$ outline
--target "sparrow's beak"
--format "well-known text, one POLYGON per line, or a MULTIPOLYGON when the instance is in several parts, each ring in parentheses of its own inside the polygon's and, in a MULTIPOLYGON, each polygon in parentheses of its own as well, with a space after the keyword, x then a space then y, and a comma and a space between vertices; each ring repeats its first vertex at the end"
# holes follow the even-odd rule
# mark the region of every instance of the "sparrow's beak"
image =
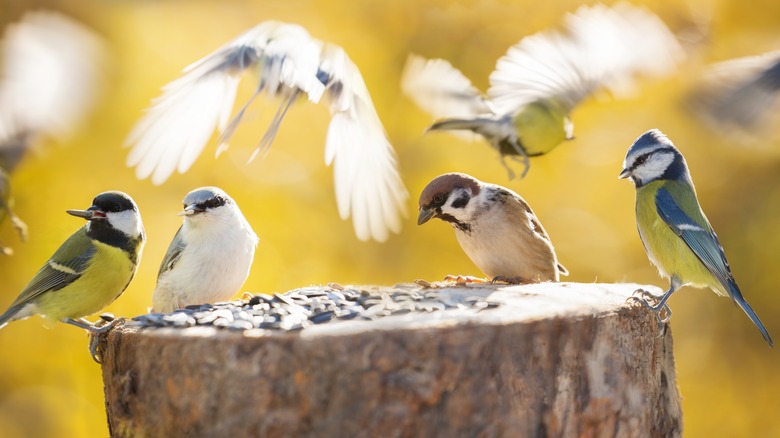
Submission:
POLYGON ((630 176, 631 173, 629 169, 628 168, 624 168, 621 172, 618 177, 620 179, 624 179, 630 176))
POLYGON ((86 210, 66 210, 67 213, 73 216, 80 217, 87 220, 100 219, 105 219, 106 217, 105 212, 101 211, 98 207, 93 206, 86 210))
POLYGON ((198 213, 202 213, 204 210, 199 208, 194 204, 190 204, 192 205, 187 206, 184 210, 176 214, 179 216, 190 216, 198 213))
POLYGON ((418 218, 418 222, 417 220, 418 225, 422 225, 428 221, 433 217, 434 217, 435 211, 432 209, 427 209, 424 207, 420 207, 418 218))

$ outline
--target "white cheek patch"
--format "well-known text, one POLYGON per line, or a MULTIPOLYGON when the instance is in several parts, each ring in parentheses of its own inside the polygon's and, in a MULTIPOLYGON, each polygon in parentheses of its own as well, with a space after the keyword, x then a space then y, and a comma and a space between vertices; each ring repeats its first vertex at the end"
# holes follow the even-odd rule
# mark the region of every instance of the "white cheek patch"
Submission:
POLYGON ((128 210, 120 212, 109 212, 105 214, 113 227, 131 237, 135 237, 141 234, 143 230, 143 225, 139 214, 131 210, 128 210))
POLYGON ((669 166, 671 165, 675 158, 674 154, 670 152, 662 152, 651 155, 648 161, 636 168, 632 173, 642 181, 648 181, 656 179, 662 176, 669 166))

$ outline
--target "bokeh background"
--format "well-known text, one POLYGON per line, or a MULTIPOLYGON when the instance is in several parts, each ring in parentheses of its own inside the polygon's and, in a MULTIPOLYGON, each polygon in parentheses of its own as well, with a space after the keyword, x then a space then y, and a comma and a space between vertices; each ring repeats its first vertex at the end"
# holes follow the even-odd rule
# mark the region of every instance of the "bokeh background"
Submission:
MULTIPOLYGON (((262 239, 245 290, 271 292, 327 282, 392 284, 422 278, 434 280, 449 274, 480 274, 460 249, 449 226, 439 220, 418 228, 415 224, 416 197, 430 179, 447 171, 461 171, 519 192, 536 210, 574 282, 638 282, 668 287, 647 260, 635 228, 633 185, 617 178, 627 146, 646 129, 658 127, 686 154, 702 205, 718 233, 743 292, 776 339, 780 339, 780 231, 780 143, 770 132, 744 143, 700 123, 681 103, 706 63, 780 48, 780 1, 638 1, 657 13, 684 41, 690 56, 675 76, 643 82, 637 96, 621 100, 591 98, 573 112, 576 139, 535 160, 527 178, 510 182, 494 151, 481 142, 468 143, 444 133, 422 135, 431 118, 400 93, 399 80, 408 52, 447 59, 484 90, 496 60, 523 36, 559 24, 564 14, 579 7, 579 1, 487 0, 461 1, 426 0, 362 1, 339 0, 169 1, 111 0, 52 1, 0 0, 0 25, 3 29, 29 9, 46 8, 61 11, 87 24, 105 39, 109 53, 98 105, 68 141, 41 140, 13 174, 17 213, 30 225, 30 241, 21 244, 8 222, 0 225, 0 239, 13 247, 17 254, 0 258, 0 306, 6 308, 49 255, 83 222, 64 213, 64 209, 89 207, 93 195, 112 188, 130 193, 139 205, 149 238, 138 274, 124 295, 107 310, 130 317, 147 311, 161 258, 182 219, 176 216, 185 193, 198 186, 217 185, 234 197, 262 239), (402 232, 383 244, 358 242, 350 224, 338 219, 330 169, 323 166, 325 133, 329 119, 327 107, 300 103, 288 115, 268 157, 246 165, 247 159, 271 118, 276 105, 259 101, 234 137, 229 152, 214 160, 214 139, 192 169, 159 187, 138 179, 124 163, 128 150, 121 148, 127 133, 162 85, 177 77, 182 68, 256 24, 271 19, 300 23, 315 37, 342 45, 361 70, 399 159, 402 175, 410 192, 409 217, 402 232)), ((780 436, 780 359, 738 308, 708 291, 686 288, 671 298, 678 382, 683 398, 685 436, 780 436)), ((100 369, 88 356, 84 332, 62 324, 47 330, 37 316, 0 330, 0 429, 2 436, 107 436, 100 369)), ((246 98, 253 87, 246 81, 240 95, 246 98)))

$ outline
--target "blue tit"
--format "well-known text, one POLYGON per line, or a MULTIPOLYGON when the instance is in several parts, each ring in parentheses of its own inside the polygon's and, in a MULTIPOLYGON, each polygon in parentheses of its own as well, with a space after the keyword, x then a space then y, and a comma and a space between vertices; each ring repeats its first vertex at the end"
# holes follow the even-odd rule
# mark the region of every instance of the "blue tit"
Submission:
POLYGON ((732 274, 720 242, 699 205, 693 183, 685 160, 681 153, 665 135, 654 129, 645 133, 637 139, 627 152, 620 178, 631 178, 636 188, 636 211, 638 231, 650 261, 656 266, 663 277, 670 279, 671 285, 654 307, 642 302, 656 312, 661 322, 660 313, 664 309, 670 317, 671 313, 666 302, 677 289, 686 285, 702 288, 707 287, 720 296, 729 296, 748 316, 760 331, 767 343, 772 347, 773 343, 767 330, 743 296, 732 274))
POLYGON ((185 208, 178 214, 184 217, 183 223, 174 237, 161 264, 153 297, 153 311, 166 313, 190 305, 229 300, 240 289, 248 276, 258 241, 257 237, 234 200, 218 187, 204 187, 192 191, 186 195, 183 202, 185 208))
POLYGON ((582 6, 576 12, 565 17, 563 31, 549 30, 525 37, 500 58, 489 78, 490 85, 486 95, 474 87, 466 76, 442 59, 426 60, 415 55, 409 58, 401 80, 403 92, 438 120, 428 130, 466 130, 481 135, 497 150, 512 179, 514 173, 507 164, 505 158, 521 161, 524 167, 521 176, 525 176, 530 166, 530 157, 546 154, 563 142, 574 138, 570 112, 584 99, 602 89, 609 89, 614 95, 624 95, 631 91, 635 76, 668 74, 675 68, 683 53, 680 44, 658 17, 645 9, 619 3, 612 7, 602 5, 582 6))
POLYGON ((394 150, 387 137, 360 71, 341 47, 315 39, 302 26, 271 21, 259 24, 217 50, 186 68, 182 77, 166 85, 163 93, 129 135, 126 144, 133 147, 126 163, 135 167, 138 178, 151 177, 153 184, 162 184, 176 171, 182 173, 188 170, 203 150, 215 129, 220 132, 217 156, 227 148, 227 143, 251 103, 261 94, 269 98, 281 97, 282 102, 250 161, 258 152, 267 153, 287 112, 303 96, 313 103, 326 101, 332 114, 325 142, 325 160, 327 165, 333 164, 334 186, 339 214, 345 220, 351 216, 356 236, 361 240, 386 241, 391 233, 399 233, 408 194, 400 177, 394 150), (254 73, 257 80, 254 95, 231 117, 239 81, 246 71, 254 73))
MULTIPOLYGON (((61 321, 84 329, 93 334, 107 330, 111 325, 97 326, 82 318, 98 312, 106 307, 122 294, 136 273, 145 240, 145 234, 138 208, 133 200, 123 192, 111 191, 97 195, 88 210, 67 210, 68 214, 85 219, 87 223, 68 238, 42 267, 6 311, 0 317, 0 328, 11 321, 23 319, 36 314, 41 315, 49 321, 61 321)), ((94 344, 90 345, 91 354, 95 357, 94 344)))

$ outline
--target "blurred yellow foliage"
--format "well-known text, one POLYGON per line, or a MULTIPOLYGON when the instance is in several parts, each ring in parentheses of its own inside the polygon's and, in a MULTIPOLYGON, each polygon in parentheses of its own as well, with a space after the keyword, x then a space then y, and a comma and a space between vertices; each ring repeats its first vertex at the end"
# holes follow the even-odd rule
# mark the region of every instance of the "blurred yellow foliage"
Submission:
MULTIPOLYGON (((443 133, 422 135, 431 119, 400 93, 399 78, 408 53, 448 59, 483 90, 497 59, 521 37, 560 23, 563 14, 575 10, 580 1, 417 0, 379 1, 322 0, 202 1, 0 0, 0 26, 17 20, 26 9, 45 7, 65 12, 95 28, 110 44, 109 79, 96 110, 68 144, 47 142, 28 155, 13 175, 17 212, 30 226, 30 241, 20 244, 9 223, 0 226, 0 238, 15 249, 15 256, 0 258, 0 307, 8 305, 47 258, 83 222, 65 214, 64 209, 87 208, 96 193, 113 189, 128 192, 138 203, 149 238, 136 279, 108 311, 128 317, 147 312, 160 261, 182 219, 176 215, 186 192, 203 185, 218 185, 236 200, 261 239, 245 291, 270 292, 326 282, 391 284, 422 278, 434 280, 449 274, 480 274, 460 249, 448 224, 436 222, 419 229, 415 224, 416 198, 427 182, 443 172, 458 171, 514 189, 531 204, 549 232, 561 259, 576 282, 641 282, 667 287, 647 260, 635 228, 633 185, 617 179, 627 147, 645 130, 656 127, 665 132, 686 155, 703 207, 722 241, 741 289, 776 339, 780 336, 780 270, 780 233, 775 232, 780 211, 780 145, 775 139, 751 148, 740 147, 698 123, 680 103, 704 63, 780 48, 780 1, 746 3, 733 0, 645 1, 678 34, 693 35, 692 55, 675 78, 644 83, 640 94, 628 100, 590 99, 573 112, 576 139, 533 161, 527 178, 510 182, 494 151, 482 142, 468 143, 443 133), (124 162, 128 151, 121 147, 127 133, 162 85, 177 77, 181 69, 259 22, 271 19, 301 24, 316 38, 342 45, 361 70, 400 161, 401 171, 410 193, 409 218, 402 233, 384 244, 358 242, 349 223, 338 219, 330 169, 324 166, 324 144, 329 115, 326 107, 299 103, 289 113, 268 157, 245 164, 273 114, 274 104, 258 102, 238 131, 227 154, 214 160, 214 139, 189 173, 174 176, 160 188, 136 179, 124 162)), ((741 311, 710 292, 687 288, 671 298, 679 385, 682 392, 685 436, 780 436, 780 424, 775 418, 780 408, 780 361, 741 311)), ((65 325, 47 331, 38 317, 11 324, 0 332, 0 430, 3 436, 107 436, 100 369, 88 356, 84 332, 65 325)))

